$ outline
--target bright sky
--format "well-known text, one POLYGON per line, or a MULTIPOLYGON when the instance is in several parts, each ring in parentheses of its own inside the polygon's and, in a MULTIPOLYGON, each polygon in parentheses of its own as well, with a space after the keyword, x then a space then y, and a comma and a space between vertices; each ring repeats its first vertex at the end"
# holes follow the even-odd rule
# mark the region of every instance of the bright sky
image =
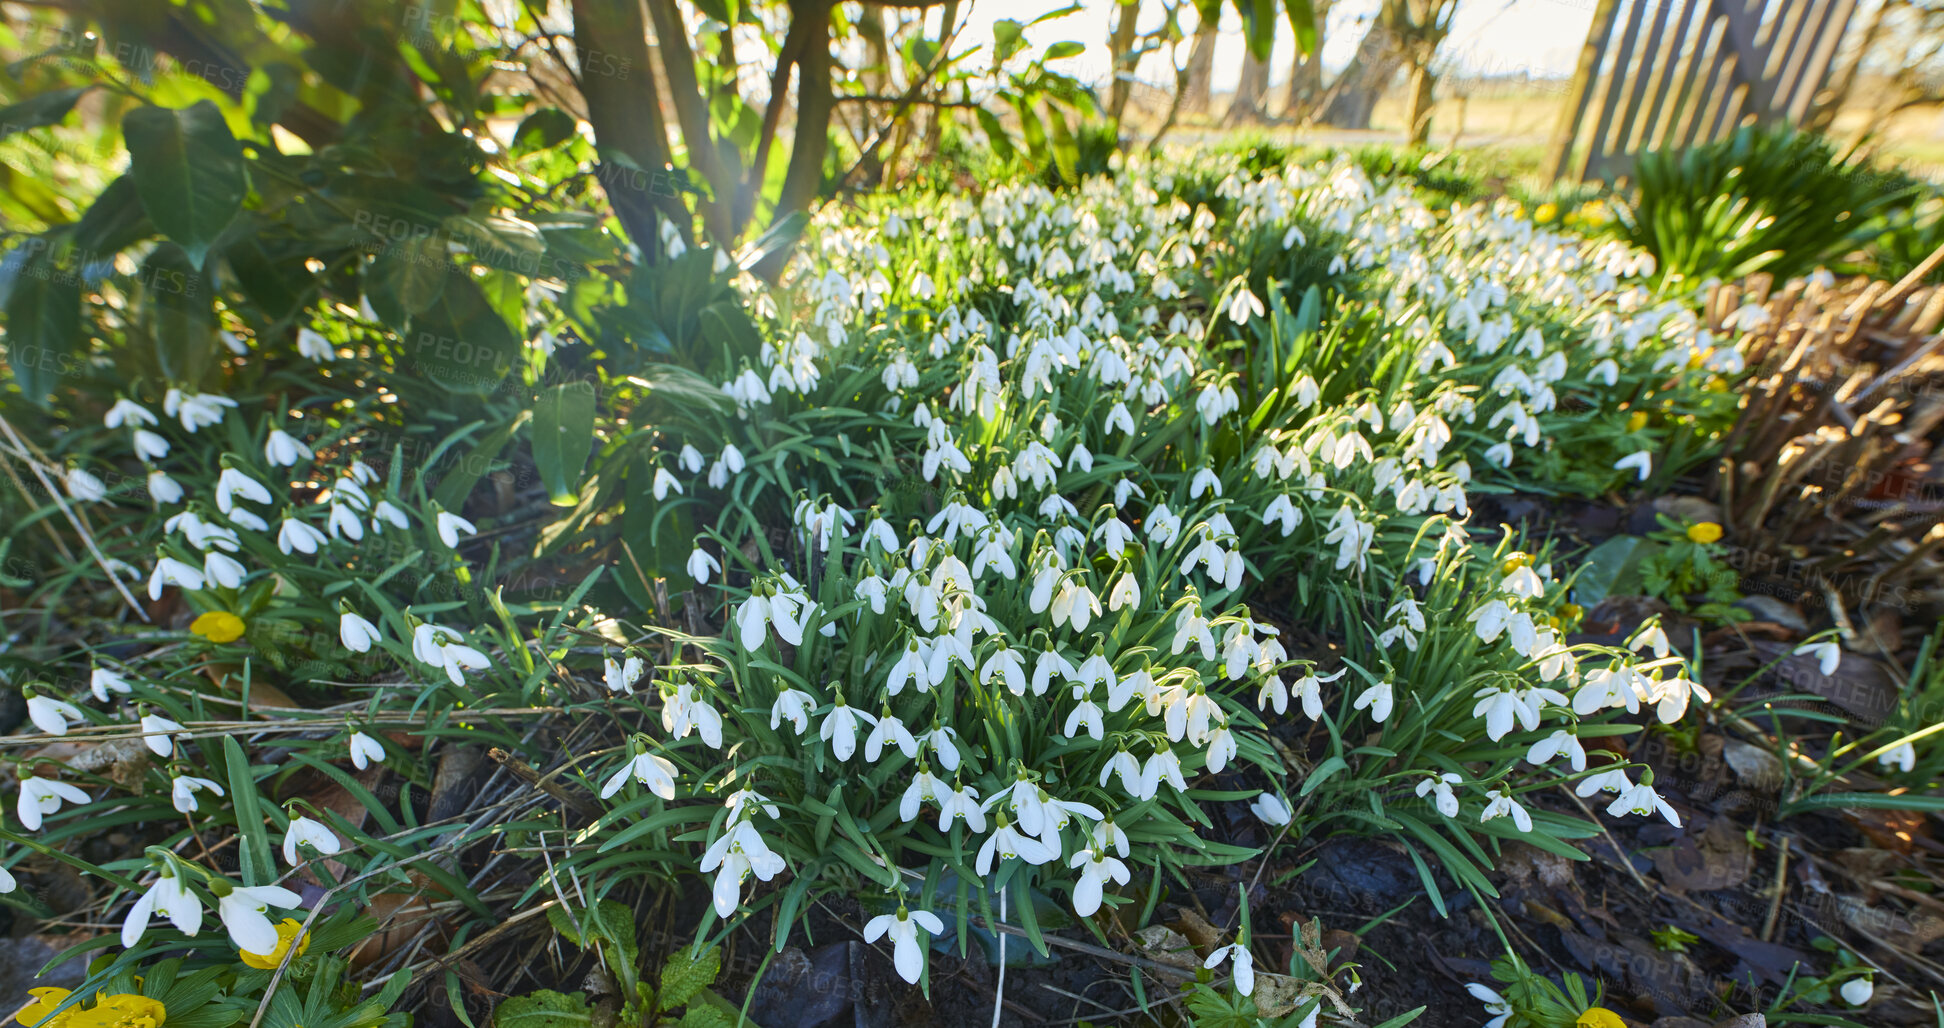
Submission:
MULTIPOLYGON (((1459 0, 1452 33, 1440 51, 1441 59, 1471 75, 1507 75, 1525 71, 1536 77, 1570 76, 1591 22, 1594 0, 1459 0)), ((1110 61, 1106 44, 1116 8, 1114 0, 1078 0, 1083 10, 1030 28, 1026 38, 1037 47, 1068 39, 1086 44, 1087 52, 1058 66, 1087 81, 1104 81, 1110 61)), ((1331 9, 1323 53, 1324 65, 1332 74, 1347 64, 1380 0, 1337 0, 1331 9)), ((1024 22, 1063 5, 1057 0, 972 0, 969 25, 961 36, 962 45, 989 44, 991 23, 1004 17, 1024 22)), ((1214 89, 1232 89, 1238 78, 1243 54, 1239 17, 1232 8, 1225 12, 1224 33, 1218 45, 1214 89)), ((1276 80, 1285 79, 1295 47, 1286 21, 1279 19, 1280 31, 1272 66, 1276 80)), ((1170 72, 1159 59, 1150 59, 1139 68, 1140 78, 1159 83, 1172 81, 1170 72)), ((1143 0, 1142 32, 1160 25, 1163 9, 1155 0, 1143 0)))

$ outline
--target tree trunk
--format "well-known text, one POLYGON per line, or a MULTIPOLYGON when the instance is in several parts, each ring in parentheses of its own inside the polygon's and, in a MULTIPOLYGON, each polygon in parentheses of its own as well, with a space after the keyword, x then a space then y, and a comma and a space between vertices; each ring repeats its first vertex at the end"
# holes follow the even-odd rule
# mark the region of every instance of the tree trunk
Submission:
POLYGON ((1190 114, 1205 113, 1209 106, 1218 29, 1218 23, 1211 21, 1198 26, 1194 35, 1194 46, 1189 58, 1180 99, 1180 112, 1190 114))
POLYGON ((582 56, 580 90, 602 159, 596 175, 624 228, 647 262, 654 263, 661 249, 657 212, 666 213, 689 238, 693 229, 668 176, 669 150, 647 44, 646 26, 639 0, 573 0, 572 9, 577 50, 582 56), (588 54, 603 55, 599 63, 589 60, 588 54), (610 154, 625 159, 617 163, 610 154))
POLYGON ((1261 122, 1265 115, 1264 104, 1269 84, 1270 64, 1266 61, 1258 60, 1252 52, 1246 51, 1236 93, 1225 114, 1224 123, 1231 125, 1261 122))
POLYGON ((1429 138, 1435 76, 1428 66, 1428 61, 1419 61, 1412 64, 1410 71, 1410 93, 1406 121, 1406 129, 1411 146, 1424 146, 1429 138))
POLYGON ((1315 20, 1316 44, 1314 52, 1305 56, 1298 47, 1294 55, 1284 109, 1283 118, 1293 121, 1298 120, 1317 99, 1322 91, 1322 73, 1321 50, 1325 41, 1324 34, 1331 0, 1313 0, 1312 7, 1315 20))
POLYGON ((1110 86, 1107 116, 1109 121, 1118 128, 1131 95, 1132 84, 1131 77, 1135 71, 1134 44, 1137 38, 1138 0, 1120 4, 1115 24, 1110 37, 1110 52, 1112 56, 1112 80, 1110 86))
MULTIPOLYGON (((803 48, 798 57, 796 122, 791 153, 771 224, 779 223, 796 212, 807 210, 822 189, 825 156, 828 148, 829 123, 835 102, 832 92, 832 62, 830 50, 830 7, 826 0, 797 0, 790 5, 792 20, 804 19, 803 48)), ((775 252, 753 270, 762 278, 773 280, 780 273, 790 253, 785 249, 775 252)))
POLYGON ((1373 24, 1363 37, 1351 62, 1330 88, 1327 102, 1318 120, 1335 127, 1353 129, 1367 129, 1376 103, 1403 62, 1403 57, 1391 33, 1379 25, 1373 24))

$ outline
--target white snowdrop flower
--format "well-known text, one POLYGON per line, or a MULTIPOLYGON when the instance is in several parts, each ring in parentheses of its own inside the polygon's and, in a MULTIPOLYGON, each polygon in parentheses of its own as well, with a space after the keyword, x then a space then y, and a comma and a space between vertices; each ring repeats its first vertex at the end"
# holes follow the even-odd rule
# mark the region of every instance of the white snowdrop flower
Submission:
POLYGON ((388 499, 382 499, 372 507, 370 521, 373 532, 382 532, 386 524, 401 530, 410 528, 410 523, 404 511, 388 499))
POLYGON ((124 919, 120 937, 124 948, 131 948, 138 944, 153 917, 160 914, 186 935, 195 936, 200 930, 203 913, 201 901, 174 872, 173 868, 165 865, 160 871, 156 881, 137 899, 124 919))
POLYGON ((1245 326, 1252 317, 1259 317, 1264 314, 1265 308, 1262 301, 1246 285, 1233 295, 1226 310, 1227 317, 1238 326, 1245 326))
POLYGON ((346 609, 340 615, 340 641, 347 649, 357 653, 367 653, 373 644, 381 640, 382 634, 378 626, 353 611, 346 609))
POLYGON ((1658 794, 1649 783, 1644 780, 1623 790, 1607 809, 1608 815, 1617 817, 1630 813, 1650 816, 1659 811, 1672 826, 1678 827, 1681 823, 1677 813, 1658 794))
POLYGON ((158 504, 174 504, 180 502, 185 494, 182 486, 160 469, 149 472, 147 479, 147 488, 150 495, 158 504))
POLYGON ((685 490, 679 481, 664 467, 658 467, 652 483, 651 492, 657 501, 663 501, 671 490, 678 495, 684 494, 685 490))
POLYGON ((1587 382, 1601 384, 1611 387, 1617 384, 1619 376, 1619 365, 1611 358, 1606 358, 1595 365, 1587 375, 1587 382))
POLYGON ((218 914, 232 941, 243 953, 268 954, 276 948, 279 940, 277 930, 266 912, 272 906, 289 909, 302 907, 302 898, 296 893, 281 886, 232 887, 218 898, 218 914))
POLYGON ((413 655, 423 664, 443 670, 454 686, 464 686, 466 670, 486 670, 492 663, 483 653, 464 642, 465 637, 459 631, 427 622, 418 625, 413 634, 413 655))
POLYGON ((1267 824, 1278 827, 1285 826, 1291 822, 1293 815, 1289 807, 1279 796, 1266 791, 1259 794, 1250 804, 1250 811, 1267 824))
POLYGON ((218 509, 226 515, 234 509, 235 499, 238 495, 255 503, 266 504, 271 503, 271 495, 267 488, 235 467, 225 467, 219 476, 215 492, 218 509))
POLYGON ((613 797, 631 777, 647 788, 653 794, 667 801, 675 800, 677 768, 672 762, 656 754, 643 752, 624 762, 620 768, 604 782, 600 795, 603 800, 613 797))
POLYGON ((859 722, 875 725, 877 718, 847 705, 840 700, 825 717, 819 728, 819 738, 831 745, 833 753, 839 761, 848 761, 856 751, 859 722))
POLYGON ((771 706, 771 727, 773 731, 786 721, 791 723, 799 737, 808 731, 809 719, 817 704, 816 699, 807 693, 794 689, 784 689, 771 706))
POLYGON ((1534 743, 1527 752, 1526 760, 1533 765, 1544 765, 1559 756, 1567 756, 1574 773, 1584 771, 1587 764, 1586 753, 1576 735, 1561 728, 1534 743))
POLYGON ((170 443, 163 437, 146 429, 137 429, 133 434, 134 449, 138 457, 144 460, 155 460, 166 456, 170 451, 170 443))
POLYGON ((909 759, 917 759, 919 745, 917 740, 897 717, 887 712, 879 717, 864 745, 864 755, 867 763, 875 764, 879 762, 887 745, 893 745, 909 759))
POLYGON ((618 663, 610 657, 604 658, 604 686, 610 693, 623 694, 633 694, 635 685, 645 672, 645 665, 640 657, 631 655, 618 663))
POLYGON ((1453 787, 1462 781, 1461 777, 1454 773, 1447 772, 1443 774, 1421 780, 1415 788, 1416 795, 1421 798, 1432 794, 1435 809, 1444 817, 1455 818, 1460 810, 1460 802, 1453 787))
POLYGON ((1692 698, 1697 698, 1705 703, 1711 699, 1711 694, 1704 686, 1687 678, 1678 676, 1658 682, 1650 697, 1656 704, 1656 713, 1663 724, 1674 724, 1685 716, 1692 698))
POLYGON ((1606 771, 1593 774, 1581 780, 1574 790, 1575 794, 1583 798, 1588 797, 1603 791, 1623 794, 1633 787, 1622 768, 1614 767, 1606 771))
POLYGON ((1380 724, 1385 721, 1393 710, 1394 692, 1392 683, 1386 680, 1376 683, 1360 693, 1353 704, 1353 709, 1360 710, 1370 708, 1372 720, 1380 724))
POLYGON ((78 501, 92 503, 101 502, 107 498, 107 487, 98 477, 82 468, 75 467, 67 470, 64 477, 64 485, 70 497, 78 501))
POLYGON ((1489 1018, 1482 1028, 1501 1028, 1509 1019, 1513 1013, 1513 1008, 1499 993, 1484 985, 1476 983, 1467 983, 1465 987, 1470 994, 1485 1006, 1485 1011, 1489 1018))
POLYGON ((384 747, 378 740, 360 731, 354 731, 348 741, 348 750, 354 767, 358 770, 366 770, 372 761, 382 762, 385 757, 384 747))
POLYGON ((320 333, 309 327, 300 328, 297 343, 297 349, 300 355, 314 362, 327 362, 336 359, 336 353, 330 342, 320 333))
POLYGON ((1892 768, 1908 773, 1914 770, 1916 759, 1914 747, 1910 742, 1904 742, 1878 757, 1878 764, 1885 768, 1892 768))
POLYGON ((362 540, 365 530, 356 510, 348 503, 338 503, 335 499, 330 504, 327 526, 332 537, 357 542, 362 540))
POLYGON ((209 779, 190 776, 177 776, 172 779, 171 790, 173 805, 178 812, 186 814, 196 812, 199 808, 197 793, 203 791, 213 792, 218 797, 225 795, 225 791, 221 784, 209 779))
POLYGON ((145 714, 140 722, 144 735, 143 740, 148 749, 157 756, 166 759, 172 756, 176 738, 189 739, 182 724, 156 714, 145 714))
POLYGON ((171 388, 165 396, 164 409, 169 416, 176 417, 187 431, 194 433, 201 428, 220 423, 223 419, 225 409, 237 407, 236 401, 217 394, 205 394, 183 395, 180 390, 171 388))
POLYGON ((1510 816, 1516 828, 1523 833, 1529 833, 1532 829, 1532 823, 1529 813, 1508 793, 1502 793, 1498 790, 1491 790, 1486 793, 1487 804, 1480 816, 1480 823, 1504 816, 1510 816))
POLYGON ((264 446, 265 459, 273 466, 292 467, 301 459, 306 460, 314 459, 314 453, 310 447, 281 428, 270 431, 264 446))
POLYGON ((1833 675, 1840 666, 1842 655, 1839 645, 1835 641, 1807 642, 1792 650, 1795 655, 1810 654, 1817 658, 1821 674, 1825 676, 1833 675))
POLYGON ((58 812, 64 802, 79 805, 87 804, 92 801, 86 792, 73 785, 28 774, 20 780, 16 811, 19 820, 29 831, 38 831, 42 827, 44 816, 58 812))
POLYGON ((131 684, 119 673, 111 669, 97 666, 91 669, 90 688, 97 700, 103 703, 110 703, 110 693, 129 694, 132 690, 131 684))
POLYGON ((703 873, 718 872, 712 891, 714 907, 718 916, 730 917, 740 904, 740 885, 749 874, 754 873, 760 881, 768 881, 787 868, 785 861, 771 850, 750 821, 743 820, 717 838, 705 852, 699 868, 703 873))
POLYGON ((1655 620, 1636 635, 1628 644, 1630 650, 1637 653, 1649 648, 1653 650, 1656 659, 1664 659, 1671 653, 1671 643, 1660 623, 1655 620))
POLYGON ((999 823, 981 846, 975 858, 975 868, 981 877, 991 874, 995 859, 1002 860, 1017 857, 1033 865, 1048 863, 1057 856, 1044 842, 1030 834, 1022 832, 1009 823, 999 823))
POLYGON ((206 584, 213 587, 233 589, 240 587, 247 573, 246 569, 240 562, 218 551, 210 551, 204 558, 203 576, 206 584))
POLYGON ((341 849, 341 842, 332 830, 322 823, 305 816, 298 816, 290 820, 282 846, 282 851, 286 864, 294 868, 302 862, 300 846, 309 846, 324 856, 336 855, 341 849))
POLYGON ((317 553, 319 548, 327 542, 327 537, 321 532, 309 525, 292 517, 285 517, 280 523, 278 535, 278 548, 286 555, 290 555, 294 552, 301 552, 308 555, 317 553))
POLYGON ((1131 414, 1125 403, 1117 401, 1109 411, 1103 427, 1103 432, 1108 433, 1119 431, 1130 435, 1136 430, 1131 414))
POLYGON ((1232 965, 1232 978, 1238 993, 1244 996, 1251 996, 1254 986, 1254 974, 1252 957, 1247 948, 1239 942, 1218 948, 1204 961, 1204 969, 1212 969, 1225 960, 1229 960, 1232 965))
POLYGON ((1120 859, 1107 855, 1099 846, 1075 852, 1069 860, 1069 867, 1080 871, 1080 875, 1074 886, 1073 901, 1075 913, 1082 918, 1091 917, 1101 907, 1106 882, 1111 881, 1124 886, 1131 882, 1131 872, 1120 859))
POLYGON ((722 569, 718 561, 704 549, 697 547, 692 552, 686 564, 686 570, 698 585, 706 584, 711 573, 719 573, 722 569))
POLYGON ((473 523, 466 519, 450 512, 439 510, 435 516, 436 530, 441 541, 447 548, 457 548, 461 532, 468 536, 477 534, 477 529, 473 523))
POLYGON ((1868 1003, 1874 994, 1872 977, 1866 974, 1846 980, 1839 989, 1839 994, 1848 1005, 1860 1007, 1868 1003))
POLYGON ((1651 454, 1647 451, 1643 450, 1623 457, 1613 464, 1614 470, 1633 470, 1637 472, 1638 481, 1644 481, 1650 476, 1652 464, 1651 454))
POLYGON ((1530 566, 1522 564, 1504 577, 1499 586, 1501 591, 1520 598, 1529 600, 1543 596, 1545 588, 1543 581, 1530 566))
POLYGON ((907 983, 916 984, 923 972, 926 942, 918 937, 921 928, 928 937, 944 934, 944 923, 933 913, 921 910, 909 911, 901 905, 897 913, 880 915, 867 922, 864 934, 865 943, 870 944, 888 935, 893 942, 895 970, 907 983))
POLYGON ((85 720, 81 710, 73 704, 51 697, 33 693, 26 697, 26 706, 29 719, 45 733, 62 737, 67 733, 70 722, 77 723, 85 720))
POLYGON ((141 405, 123 396, 104 414, 104 425, 112 429, 128 426, 154 426, 158 424, 157 417, 141 405))
POLYGON ((1199 499, 1205 493, 1212 492, 1214 496, 1219 497, 1223 495, 1221 481, 1212 468, 1203 467, 1192 477, 1190 485, 1190 498, 1199 499))

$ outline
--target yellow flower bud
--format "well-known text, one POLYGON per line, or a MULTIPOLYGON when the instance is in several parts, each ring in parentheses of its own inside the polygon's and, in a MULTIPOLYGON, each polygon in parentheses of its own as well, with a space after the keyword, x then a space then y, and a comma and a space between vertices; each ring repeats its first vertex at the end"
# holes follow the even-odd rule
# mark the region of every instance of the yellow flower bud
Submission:
POLYGON ((1687 538, 1695 543, 1704 544, 1714 543, 1722 537, 1723 529, 1719 524, 1712 522, 1701 522, 1688 527, 1686 531, 1687 538))
POLYGON ((212 642, 221 644, 231 642, 243 635, 245 627, 243 620, 236 615, 225 611, 211 611, 198 616, 189 627, 192 633, 202 636, 212 642))
POLYGON ((1591 1007, 1579 1015, 1575 1022, 1575 1028, 1626 1028, 1625 1022, 1614 1011, 1601 1007, 1591 1007))
POLYGON ((1648 421, 1648 415, 1646 411, 1635 410, 1630 416, 1627 425, 1628 432, 1637 432, 1644 428, 1648 421))
POLYGON ((1558 214, 1558 207, 1554 204, 1549 202, 1539 205, 1534 212, 1534 222, 1540 224, 1550 223, 1558 214))

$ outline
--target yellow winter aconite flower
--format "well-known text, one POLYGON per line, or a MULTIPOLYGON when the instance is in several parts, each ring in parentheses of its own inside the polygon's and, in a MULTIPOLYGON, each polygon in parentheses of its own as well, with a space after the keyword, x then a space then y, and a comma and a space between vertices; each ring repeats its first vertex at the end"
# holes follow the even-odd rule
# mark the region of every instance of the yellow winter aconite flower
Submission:
MULTIPOLYGON (((45 1021, 70 994, 71 990, 49 987, 28 989, 33 999, 14 1013, 13 1019, 25 1028, 33 1028, 45 1021)), ((58 1020, 50 1024, 47 1028, 59 1028, 66 1025, 73 1011, 63 1013, 58 1020)))
POLYGON ((281 965, 293 941, 297 940, 297 953, 301 957, 308 948, 310 940, 308 934, 299 938, 302 931, 302 923, 295 918, 285 918, 276 925, 278 944, 267 954, 257 954, 246 951, 240 951, 241 960, 250 967, 272 971, 281 965))
POLYGON ((241 618, 234 614, 224 611, 211 611, 198 616, 191 624, 190 629, 193 633, 204 637, 214 643, 225 643, 232 642, 243 634, 245 626, 241 618))
POLYGON ((1648 419, 1648 414, 1644 411, 1635 411, 1630 417, 1628 423, 1628 431, 1638 431, 1646 426, 1648 419))
POLYGON ((1689 540, 1696 543, 1707 544, 1718 541, 1723 536, 1723 529, 1719 524, 1712 522, 1701 522, 1688 527, 1686 534, 1689 540))
POLYGON ((1579 1015, 1575 1022, 1575 1028, 1626 1028, 1625 1023, 1614 1011, 1600 1007, 1591 1007, 1579 1015))
POLYGON ((72 993, 66 989, 46 987, 28 990, 34 999, 14 1014, 14 1020, 26 1028, 154 1028, 165 1024, 166 1008, 160 1001, 136 994, 99 994, 93 1007, 72 1007, 49 1021, 50 1016, 72 993))
POLYGON ((160 1028, 166 1017, 165 1007, 160 1001, 136 994, 119 994, 99 999, 92 1008, 70 1013, 65 1028, 160 1028))
POLYGON ((1550 223, 1558 216, 1558 209, 1555 204, 1548 202, 1540 205, 1535 209, 1533 219, 1535 223, 1542 224, 1550 223))

